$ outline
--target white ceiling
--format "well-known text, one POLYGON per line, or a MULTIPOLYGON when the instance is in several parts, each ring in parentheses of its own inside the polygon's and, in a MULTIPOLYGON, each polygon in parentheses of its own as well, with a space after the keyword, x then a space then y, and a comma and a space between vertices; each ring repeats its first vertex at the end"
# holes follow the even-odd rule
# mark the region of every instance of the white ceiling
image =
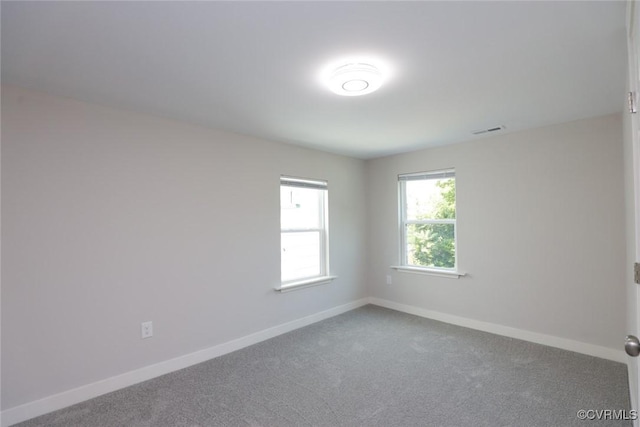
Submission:
POLYGON ((1 2, 2 82, 96 103, 178 119, 220 129, 367 158, 472 139, 471 131, 506 124, 507 132, 613 113, 623 109, 626 59, 624 2, 121 2, 1 2), (385 60, 393 69, 391 80, 376 93, 361 97, 339 97, 318 84, 318 73, 327 63, 352 55, 367 55, 385 60))

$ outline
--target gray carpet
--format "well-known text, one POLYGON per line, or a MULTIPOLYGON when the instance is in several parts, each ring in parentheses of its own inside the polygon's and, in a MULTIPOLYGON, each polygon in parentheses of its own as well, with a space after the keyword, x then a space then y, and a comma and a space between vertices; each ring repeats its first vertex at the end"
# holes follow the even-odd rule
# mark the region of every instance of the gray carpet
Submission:
POLYGON ((630 426, 630 421, 580 421, 575 414, 581 409, 629 409, 626 367, 619 363, 463 328, 374 306, 367 306, 221 357, 19 424, 23 427, 48 426, 138 426, 142 427, 185 426, 432 426, 436 427, 563 426, 630 426))

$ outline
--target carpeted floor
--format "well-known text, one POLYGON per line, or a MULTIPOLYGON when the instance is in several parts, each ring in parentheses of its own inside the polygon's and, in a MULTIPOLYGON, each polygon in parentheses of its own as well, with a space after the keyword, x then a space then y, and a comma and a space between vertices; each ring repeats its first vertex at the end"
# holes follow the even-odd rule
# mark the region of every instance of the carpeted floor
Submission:
POLYGON ((166 427, 183 426, 378 426, 491 427, 510 426, 630 426, 632 421, 582 421, 575 416, 579 410, 630 410, 626 368, 623 364, 450 325, 374 306, 367 306, 221 357, 19 424, 23 427, 48 426, 110 427, 115 426, 166 427))

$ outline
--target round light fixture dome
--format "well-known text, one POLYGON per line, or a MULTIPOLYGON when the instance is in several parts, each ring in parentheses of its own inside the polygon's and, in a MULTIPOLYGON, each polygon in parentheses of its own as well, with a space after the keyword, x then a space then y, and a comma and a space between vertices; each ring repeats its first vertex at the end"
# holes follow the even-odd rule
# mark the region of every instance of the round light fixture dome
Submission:
POLYGON ((328 85, 330 90, 339 95, 346 96, 358 96, 368 94, 378 89, 383 84, 383 76, 379 69, 370 64, 362 63, 350 63, 342 66, 335 69, 328 78, 328 85))

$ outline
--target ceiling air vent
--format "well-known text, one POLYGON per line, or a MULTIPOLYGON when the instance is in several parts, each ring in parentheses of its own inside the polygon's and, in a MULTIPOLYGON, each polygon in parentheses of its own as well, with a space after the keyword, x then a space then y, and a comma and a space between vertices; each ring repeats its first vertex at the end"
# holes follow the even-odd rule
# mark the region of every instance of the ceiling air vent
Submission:
POLYGON ((495 132, 503 130, 506 128, 504 125, 499 125, 501 126, 497 126, 486 129, 477 130, 470 132, 474 135, 478 135, 495 132))

